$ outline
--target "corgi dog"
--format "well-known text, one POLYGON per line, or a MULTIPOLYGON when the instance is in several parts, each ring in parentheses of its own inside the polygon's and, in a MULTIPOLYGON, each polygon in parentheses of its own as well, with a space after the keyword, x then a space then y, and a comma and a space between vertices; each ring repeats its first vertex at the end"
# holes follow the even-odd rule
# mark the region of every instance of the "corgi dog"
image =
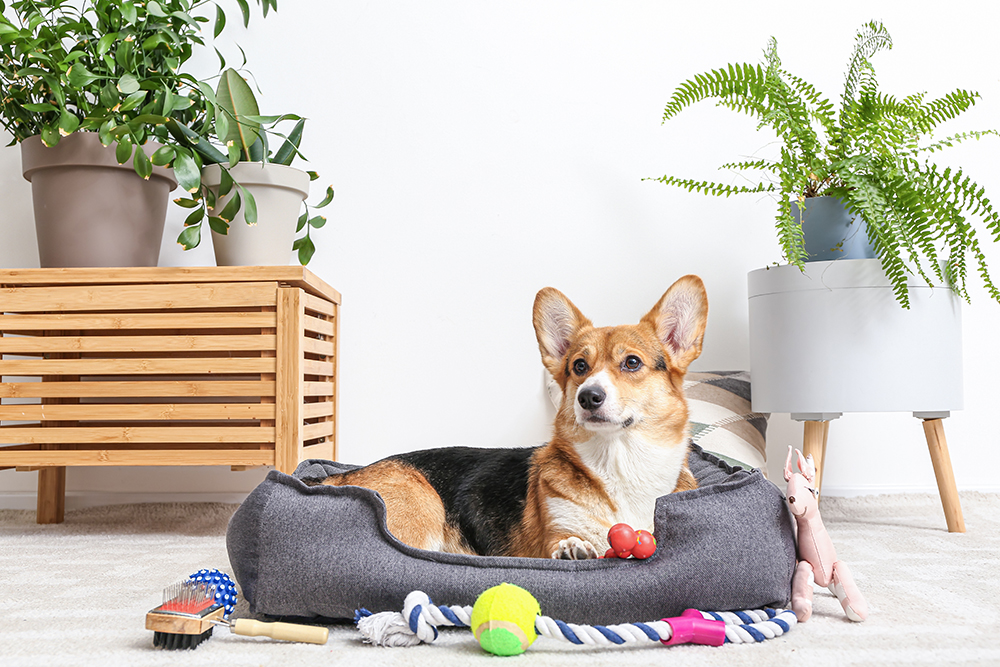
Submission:
POLYGON ((597 328, 558 289, 544 288, 534 301, 533 321, 543 363, 561 388, 562 401, 557 410, 550 442, 539 447, 502 449, 450 447, 399 454, 361 468, 310 482, 332 485, 357 485, 377 491, 386 505, 387 528, 400 541, 415 548, 469 554, 555 558, 580 560, 600 557, 608 549, 607 532, 616 522, 652 531, 656 498, 669 493, 696 488, 697 483, 687 466, 689 435, 688 412, 682 388, 687 367, 700 355, 707 316, 707 297, 701 278, 689 275, 677 280, 637 325, 597 328))

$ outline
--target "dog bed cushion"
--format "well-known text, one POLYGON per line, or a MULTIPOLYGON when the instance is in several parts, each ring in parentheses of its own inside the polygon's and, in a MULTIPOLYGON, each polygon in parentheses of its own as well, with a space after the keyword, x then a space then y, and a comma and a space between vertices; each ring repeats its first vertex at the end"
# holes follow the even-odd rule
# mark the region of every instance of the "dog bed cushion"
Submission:
POLYGON ((692 440, 706 450, 732 463, 748 468, 760 468, 766 476, 766 432, 769 414, 753 412, 751 406, 751 385, 749 372, 744 371, 715 371, 697 372, 691 371, 685 376, 684 389, 688 404, 692 440))
POLYGON ((387 531, 384 504, 376 492, 359 487, 307 486, 300 479, 318 478, 358 467, 320 460, 303 461, 292 476, 272 470, 235 513, 228 526, 227 545, 233 571, 252 613, 271 616, 328 619, 352 618, 356 609, 366 608, 372 612, 401 610, 406 594, 421 589, 437 604, 471 605, 482 591, 503 582, 516 584, 534 593, 546 615, 573 623, 606 624, 654 620, 675 615, 690 607, 708 610, 735 610, 787 603, 796 555, 791 520, 781 492, 758 471, 735 468, 693 444, 688 462, 701 487, 658 498, 655 513, 656 554, 646 560, 603 559, 584 561, 457 555, 415 549, 400 542, 387 531))

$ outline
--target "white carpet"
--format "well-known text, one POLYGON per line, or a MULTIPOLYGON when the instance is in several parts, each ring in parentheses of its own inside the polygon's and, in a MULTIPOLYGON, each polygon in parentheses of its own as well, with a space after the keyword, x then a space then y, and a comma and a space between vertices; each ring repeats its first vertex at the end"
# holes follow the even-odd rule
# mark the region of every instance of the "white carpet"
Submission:
MULTIPOLYGON (((435 645, 406 649, 383 649, 362 644, 352 626, 333 627, 327 646, 299 645, 231 635, 225 628, 192 652, 153 650, 152 633, 144 629, 145 613, 160 602, 162 588, 205 566, 228 570, 224 528, 236 506, 217 504, 150 504, 113 506, 69 512, 63 525, 36 526, 33 512, 0 510, 0 665, 6 667, 37 666, 190 665, 471 665, 500 659, 482 653, 468 631, 446 631, 435 645)), ((687 646, 595 650, 540 638, 525 655, 511 660, 522 666, 569 664, 582 661, 588 665, 652 664, 670 660, 688 667, 708 665, 801 665, 811 667, 858 665, 1000 665, 1000 588, 995 577, 1000 568, 1000 494, 964 493, 962 499, 968 533, 947 534, 938 498, 926 494, 823 499, 822 511, 841 558, 849 563, 871 609, 869 621, 858 625, 847 621, 834 597, 818 590, 813 618, 784 637, 758 645, 711 647, 687 646)))

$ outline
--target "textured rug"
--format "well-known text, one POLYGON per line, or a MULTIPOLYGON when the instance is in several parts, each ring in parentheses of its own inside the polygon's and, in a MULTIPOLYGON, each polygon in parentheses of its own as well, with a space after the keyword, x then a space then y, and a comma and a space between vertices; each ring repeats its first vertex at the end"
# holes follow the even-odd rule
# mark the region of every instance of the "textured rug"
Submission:
MULTIPOLYGON (((113 506, 69 512, 63 525, 38 526, 32 512, 0 510, 0 666, 216 665, 470 665, 498 659, 482 653, 468 631, 446 630, 435 644, 405 649, 388 649, 364 645, 352 626, 333 626, 326 646, 293 644, 236 636, 221 628, 196 650, 182 653, 152 649, 152 633, 144 629, 145 613, 160 602, 162 588, 206 566, 228 571, 224 529, 236 506, 216 504, 150 504, 113 506)), ((1000 566, 1000 494, 964 493, 962 499, 968 533, 947 534, 938 498, 926 494, 823 499, 822 511, 841 558, 849 563, 872 611, 868 621, 858 624, 847 621, 833 595, 817 590, 813 618, 781 638, 756 645, 712 647, 695 646, 593 649, 541 638, 517 662, 521 665, 559 665, 583 660, 588 665, 621 665, 676 660, 688 667, 729 664, 754 665, 1000 665, 1000 590, 994 577, 1000 566)), ((235 615, 247 615, 245 606, 239 606, 235 615)))

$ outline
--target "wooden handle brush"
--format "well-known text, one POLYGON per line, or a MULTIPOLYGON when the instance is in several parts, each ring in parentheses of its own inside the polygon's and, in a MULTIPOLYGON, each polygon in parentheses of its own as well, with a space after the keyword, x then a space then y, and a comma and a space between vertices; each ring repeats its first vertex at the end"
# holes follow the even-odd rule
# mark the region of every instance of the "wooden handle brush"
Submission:
POLYGON ((239 619, 234 622, 224 619, 224 607, 216 602, 214 586, 189 580, 185 580, 164 589, 163 604, 148 612, 146 618, 146 628, 154 631, 154 646, 169 649, 192 649, 210 637, 215 625, 225 625, 235 634, 247 636, 265 636, 273 639, 320 644, 326 644, 329 630, 325 627, 292 624, 280 622, 269 623, 248 619, 239 619))

